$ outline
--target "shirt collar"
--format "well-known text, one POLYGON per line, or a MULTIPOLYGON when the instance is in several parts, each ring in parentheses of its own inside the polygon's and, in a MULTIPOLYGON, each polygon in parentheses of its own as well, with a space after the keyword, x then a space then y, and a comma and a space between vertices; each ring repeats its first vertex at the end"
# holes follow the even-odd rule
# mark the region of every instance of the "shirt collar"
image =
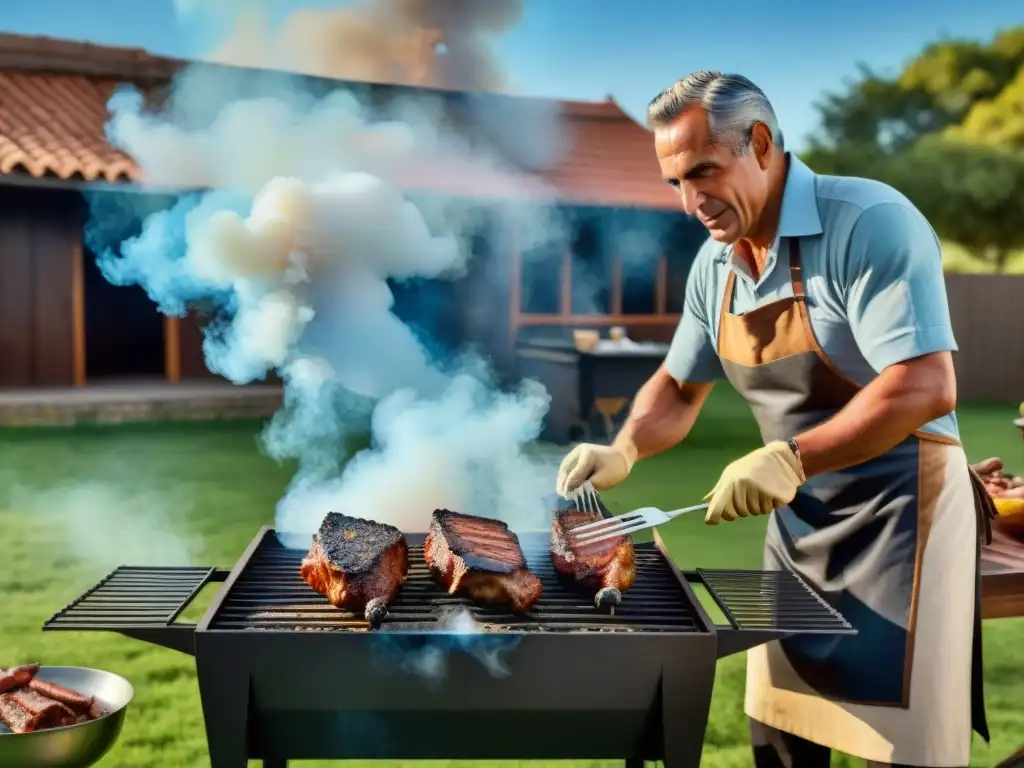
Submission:
POLYGON ((782 203, 777 237, 799 237, 819 235, 823 232, 816 196, 816 174, 797 157, 791 153, 786 153, 789 165, 782 203))
MULTIPOLYGON (((817 203, 816 186, 816 174, 794 154, 787 152, 788 167, 782 202, 778 229, 775 240, 770 250, 776 254, 782 237, 802 237, 822 234, 823 230, 817 203)), ((732 246, 725 246, 720 252, 719 261, 725 263, 730 261, 732 254, 732 246)))

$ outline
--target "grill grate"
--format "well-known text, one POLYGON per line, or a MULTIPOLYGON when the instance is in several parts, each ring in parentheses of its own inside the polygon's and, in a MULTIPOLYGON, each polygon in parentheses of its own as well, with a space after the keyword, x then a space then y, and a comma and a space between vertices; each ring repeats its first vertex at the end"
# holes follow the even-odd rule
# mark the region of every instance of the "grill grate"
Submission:
POLYGON ((98 584, 52 616, 43 627, 48 630, 69 630, 82 629, 116 631, 165 627, 173 623, 181 612, 206 584, 215 578, 218 569, 206 567, 147 567, 121 566, 110 573, 98 584))
POLYGON ((789 571, 698 570, 698 574, 733 627, 742 630, 784 630, 790 633, 812 634, 817 633, 840 634, 855 634, 854 630, 847 620, 830 606, 795 574, 789 571))
MULTIPOLYGON (((545 535, 529 542, 527 537, 520 537, 530 570, 542 580, 545 593, 529 614, 519 617, 500 608, 479 607, 466 599, 450 595, 432 579, 424 560, 421 541, 409 536, 410 572, 379 631, 433 628, 448 609, 465 608, 489 631, 533 632, 639 632, 699 632, 701 625, 674 571, 653 544, 636 544, 638 578, 612 616, 597 610, 588 594, 562 582, 554 572, 545 535)), ((362 618, 335 608, 299 578, 299 565, 306 552, 283 547, 273 535, 266 536, 226 596, 209 626, 213 630, 330 630, 369 631, 369 624, 362 618)))

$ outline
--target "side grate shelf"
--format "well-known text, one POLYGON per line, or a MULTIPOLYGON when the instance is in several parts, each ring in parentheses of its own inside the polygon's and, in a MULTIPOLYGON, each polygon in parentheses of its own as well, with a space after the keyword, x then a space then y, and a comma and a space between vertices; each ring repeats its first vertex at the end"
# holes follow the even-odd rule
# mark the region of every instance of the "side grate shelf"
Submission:
POLYGON ((735 630, 772 631, 790 634, 857 634, 855 630, 845 618, 795 574, 789 571, 698 570, 697 574, 735 630))
POLYGON ((211 567, 158 567, 120 566, 105 577, 97 584, 49 618, 42 626, 43 631, 101 631, 116 632, 185 652, 192 652, 194 624, 176 623, 176 619, 207 583, 224 580, 227 572, 211 567))

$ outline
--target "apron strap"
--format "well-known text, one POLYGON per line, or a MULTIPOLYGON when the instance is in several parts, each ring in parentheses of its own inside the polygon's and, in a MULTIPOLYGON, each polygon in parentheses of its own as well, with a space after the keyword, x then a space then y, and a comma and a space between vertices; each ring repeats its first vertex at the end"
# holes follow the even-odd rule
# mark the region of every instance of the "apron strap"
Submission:
POLYGON ((793 237, 788 239, 789 247, 790 277, 794 297, 801 298, 805 297, 804 281, 803 279, 801 255, 799 238, 793 237))
POLYGON ((726 285, 724 290, 723 301, 720 313, 717 334, 717 342, 716 346, 720 348, 725 315, 731 312, 734 292, 736 275, 734 270, 730 267, 726 285))

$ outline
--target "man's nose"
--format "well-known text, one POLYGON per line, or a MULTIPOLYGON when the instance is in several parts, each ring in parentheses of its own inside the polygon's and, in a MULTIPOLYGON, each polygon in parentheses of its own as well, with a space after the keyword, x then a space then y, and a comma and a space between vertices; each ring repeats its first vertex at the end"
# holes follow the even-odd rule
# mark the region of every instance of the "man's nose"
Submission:
POLYGON ((691 185, 686 183, 683 183, 679 186, 683 208, 685 213, 690 216, 694 215, 703 201, 704 196, 691 185))

